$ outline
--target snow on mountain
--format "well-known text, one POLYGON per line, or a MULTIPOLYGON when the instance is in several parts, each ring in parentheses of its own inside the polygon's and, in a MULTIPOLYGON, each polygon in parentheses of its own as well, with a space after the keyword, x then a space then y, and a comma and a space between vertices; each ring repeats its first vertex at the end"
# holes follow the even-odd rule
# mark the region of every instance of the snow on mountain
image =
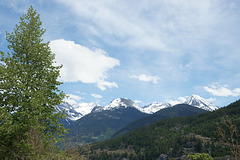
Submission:
POLYGON ((162 109, 172 107, 171 104, 167 103, 152 103, 149 105, 144 107, 143 110, 145 113, 152 114, 162 109))
POLYGON ((205 110, 212 111, 218 109, 218 107, 213 104, 209 102, 203 98, 197 95, 193 95, 190 97, 189 98, 186 102, 183 103, 187 104, 200 108, 205 110))
MULTIPOLYGON (((200 108, 208 111, 212 111, 218 109, 218 107, 213 104, 209 102, 203 98, 197 95, 192 95, 192 96, 188 98, 185 102, 181 103, 178 104, 186 104, 200 108)), ((174 106, 169 103, 151 103, 151 104, 143 108, 143 110, 145 113, 152 114, 162 109, 171 107, 174 106)))
POLYGON ((132 107, 137 109, 142 112, 144 112, 143 108, 131 100, 127 98, 118 98, 116 99, 115 99, 108 105, 103 108, 105 110, 112 110, 117 109, 121 107, 126 107, 124 108, 132 107))
POLYGON ((97 106, 96 104, 92 103, 84 103, 74 104, 72 105, 66 102, 64 103, 63 103, 57 106, 55 106, 56 110, 59 111, 65 110, 65 111, 68 115, 68 117, 67 118, 73 121, 75 121, 90 113, 93 109, 93 108, 97 106))
POLYGON ((61 104, 57 106, 55 106, 55 107, 57 111, 58 112, 64 110, 65 110, 66 114, 68 115, 67 119, 74 121, 82 117, 84 115, 76 111, 72 105, 66 102, 61 104))
MULTIPOLYGON (((122 107, 126 108, 131 107, 135 108, 144 113, 151 114, 152 114, 162 109, 171 107, 174 106, 169 103, 151 103, 150 105, 143 107, 140 106, 131 100, 127 98, 119 98, 112 100, 112 102, 104 107, 101 107, 93 103, 82 103, 70 105, 68 102, 56 106, 56 110, 59 111, 65 109, 66 113, 69 114, 68 119, 72 121, 75 121, 92 112, 100 112, 106 110, 111 110, 113 111, 122 107)), ((205 110, 212 111, 218 109, 215 105, 209 102, 203 98, 197 95, 192 95, 190 98, 183 103, 180 104, 186 104, 194 106, 205 110)))
POLYGON ((99 106, 95 106, 92 110, 91 112, 101 112, 103 109, 103 107, 99 106))
POLYGON ((74 104, 72 105, 73 107, 77 112, 82 114, 83 116, 88 114, 92 112, 90 111, 94 110, 92 109, 97 106, 95 103, 77 103, 79 104, 74 104))

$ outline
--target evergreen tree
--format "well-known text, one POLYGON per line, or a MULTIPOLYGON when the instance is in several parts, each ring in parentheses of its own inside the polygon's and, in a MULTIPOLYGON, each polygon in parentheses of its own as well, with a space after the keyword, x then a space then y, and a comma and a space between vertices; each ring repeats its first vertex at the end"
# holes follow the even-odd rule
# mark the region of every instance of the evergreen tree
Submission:
POLYGON ((0 58, 0 140, 0 159, 6 158, 9 159, 28 159, 39 158, 44 155, 49 154, 49 151, 55 150, 54 144, 60 140, 66 132, 63 126, 58 123, 59 119, 65 118, 62 112, 56 113, 54 106, 60 104, 65 96, 66 95, 57 88, 62 83, 57 80, 60 74, 60 70, 61 66, 56 66, 54 63, 55 55, 50 51, 49 42, 44 43, 42 37, 46 29, 41 28, 42 23, 39 14, 38 15, 31 5, 28 12, 21 17, 19 24, 16 25, 12 33, 6 33, 6 38, 9 43, 8 47, 11 52, 6 54, 1 51, 0 58))

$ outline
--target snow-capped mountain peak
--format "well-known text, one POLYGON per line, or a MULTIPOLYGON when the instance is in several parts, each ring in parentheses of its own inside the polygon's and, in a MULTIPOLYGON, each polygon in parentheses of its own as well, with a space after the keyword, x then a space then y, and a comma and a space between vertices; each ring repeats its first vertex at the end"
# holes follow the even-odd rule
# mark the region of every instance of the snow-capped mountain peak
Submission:
POLYGON ((152 114, 162 109, 171 107, 171 104, 167 103, 152 103, 149 105, 144 107, 143 109, 145 113, 152 114))
POLYGON ((197 95, 193 95, 184 103, 187 104, 200 108, 205 110, 212 111, 218 109, 218 107, 213 104, 209 102, 203 98, 197 95))
POLYGON ((104 110, 111 110, 116 109, 122 107, 126 108, 131 107, 133 107, 137 109, 142 112, 143 112, 143 108, 131 100, 127 98, 119 98, 112 100, 112 102, 108 105, 104 107, 104 110))
POLYGON ((65 113, 69 116, 66 118, 72 121, 74 121, 82 117, 84 115, 82 114, 81 113, 76 111, 72 105, 66 102, 64 103, 63 103, 57 106, 55 106, 57 112, 64 110, 65 110, 65 113))
MULTIPOLYGON (((99 106, 94 103, 84 103, 74 104, 72 105, 68 103, 64 103, 59 105, 55 107, 57 111, 60 111, 64 109, 68 115, 68 120, 75 121, 92 112, 100 112, 106 110, 116 111, 115 110, 115 109, 126 108, 132 107, 144 113, 151 114, 152 114, 162 109, 171 107, 174 106, 169 103, 152 103, 149 105, 142 108, 141 106, 137 104, 133 101, 127 98, 119 98, 112 100, 112 102, 108 105, 104 107, 99 106)), ((183 103, 180 104, 186 104, 200 108, 208 111, 212 111, 218 109, 215 105, 209 102, 203 98, 197 95, 192 95, 190 98, 183 103)))
POLYGON ((67 118, 73 121, 77 120, 86 115, 90 113, 93 109, 93 108, 97 106, 96 104, 92 103, 84 103, 74 104, 72 105, 66 102, 64 103, 63 103, 57 106, 55 106, 57 112, 60 111, 65 110, 65 111, 68 116, 67 118))
POLYGON ((86 115, 90 113, 93 109, 93 108, 97 106, 95 103, 77 103, 79 104, 74 104, 73 107, 75 110, 83 115, 86 115))

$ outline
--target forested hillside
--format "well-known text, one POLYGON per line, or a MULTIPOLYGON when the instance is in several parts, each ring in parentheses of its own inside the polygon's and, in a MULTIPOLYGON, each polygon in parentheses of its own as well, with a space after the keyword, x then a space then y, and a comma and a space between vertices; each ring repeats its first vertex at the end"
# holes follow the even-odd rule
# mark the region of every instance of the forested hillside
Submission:
MULTIPOLYGON (((80 154, 84 154, 88 153, 88 157, 91 159, 120 159, 124 157, 131 159, 152 159, 168 157, 169 158, 179 158, 184 159, 189 154, 198 152, 201 153, 209 153, 213 157, 222 157, 232 154, 229 147, 225 146, 219 132, 217 132, 219 128, 224 129, 226 137, 229 137, 229 125, 225 126, 223 124, 224 121, 232 122, 239 131, 240 127, 240 100, 233 103, 228 106, 215 111, 189 117, 179 118, 172 118, 166 119, 145 127, 139 128, 125 135, 100 143, 93 144, 87 147, 80 148, 80 154)), ((233 147, 237 145, 232 145, 233 147)))

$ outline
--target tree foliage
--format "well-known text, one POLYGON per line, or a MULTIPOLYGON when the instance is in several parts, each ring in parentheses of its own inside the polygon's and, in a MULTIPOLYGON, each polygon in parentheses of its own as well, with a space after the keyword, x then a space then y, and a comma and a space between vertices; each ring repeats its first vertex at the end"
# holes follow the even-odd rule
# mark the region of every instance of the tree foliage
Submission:
POLYGON ((0 57, 0 139, 0 159, 8 157, 10 159, 32 159, 32 157, 39 157, 45 154, 50 150, 54 150, 54 144, 60 140, 66 131, 63 126, 58 123, 59 119, 64 118, 64 114, 60 112, 56 113, 54 106, 60 104, 65 96, 65 94, 57 88, 62 83, 57 80, 58 79, 61 66, 56 66, 54 63, 55 55, 50 51, 49 42, 44 43, 42 37, 45 32, 45 29, 41 28, 42 23, 39 15, 31 6, 26 14, 25 14, 20 18, 20 22, 16 25, 13 32, 11 33, 6 32, 6 40, 9 42, 8 49, 12 52, 8 53, 1 52, 0 57))
POLYGON ((187 156, 191 158, 191 160, 213 160, 213 159, 209 154, 205 153, 199 154, 201 153, 198 153, 194 154, 187 156))

